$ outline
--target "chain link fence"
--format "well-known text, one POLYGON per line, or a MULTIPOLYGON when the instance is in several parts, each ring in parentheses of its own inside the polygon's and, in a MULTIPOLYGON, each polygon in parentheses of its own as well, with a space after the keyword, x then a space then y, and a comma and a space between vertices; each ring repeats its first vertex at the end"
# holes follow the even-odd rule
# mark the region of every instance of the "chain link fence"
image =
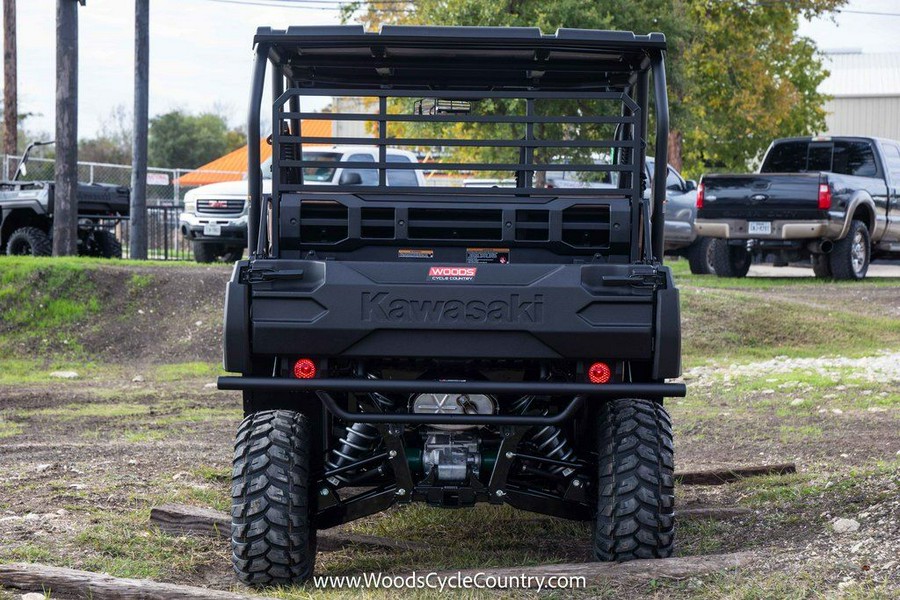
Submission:
MULTIPOLYGON (((148 167, 147 190, 148 258, 159 260, 189 260, 193 258, 190 243, 183 235, 179 226, 179 214, 183 208, 184 194, 195 187, 183 185, 180 180, 184 175, 201 173, 209 179, 240 180, 245 176, 243 172, 184 169, 176 169, 148 167)), ((78 177, 80 182, 110 184, 130 187, 132 166, 90 162, 78 162, 78 177)), ((47 158, 29 157, 27 164, 27 175, 20 178, 29 181, 53 180, 55 160, 47 158)), ((108 221, 101 224, 111 230, 122 243, 126 258, 128 251, 129 231, 128 220, 108 221)), ((20 156, 2 155, 3 178, 7 179, 13 176, 21 160, 20 156)))

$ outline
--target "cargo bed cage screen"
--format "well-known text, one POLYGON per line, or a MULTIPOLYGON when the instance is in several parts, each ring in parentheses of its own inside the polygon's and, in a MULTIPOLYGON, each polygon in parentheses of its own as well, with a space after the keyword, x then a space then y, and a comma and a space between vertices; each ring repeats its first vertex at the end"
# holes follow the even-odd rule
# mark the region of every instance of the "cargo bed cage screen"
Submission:
MULTIPOLYGON (((539 208, 550 201, 580 198, 583 205, 621 204, 630 212, 630 232, 632 261, 657 262, 662 260, 668 118, 664 61, 665 39, 660 33, 640 37, 631 33, 560 29, 553 36, 528 28, 415 27, 384 26, 380 33, 366 33, 360 26, 294 27, 279 32, 263 27, 256 36, 256 57, 248 128, 250 220, 249 245, 253 256, 279 258, 282 200, 313 197, 332 202, 343 195, 368 200, 369 213, 403 203, 455 203, 467 207, 509 205, 510 209, 539 208), (272 68, 272 196, 263 198, 259 148, 261 99, 268 63, 272 68), (656 145, 651 208, 645 198, 644 163, 646 154, 651 73, 655 96, 656 145), (323 98, 331 102, 323 111, 323 98)), ((547 225, 517 220, 504 226, 525 232, 547 225)))

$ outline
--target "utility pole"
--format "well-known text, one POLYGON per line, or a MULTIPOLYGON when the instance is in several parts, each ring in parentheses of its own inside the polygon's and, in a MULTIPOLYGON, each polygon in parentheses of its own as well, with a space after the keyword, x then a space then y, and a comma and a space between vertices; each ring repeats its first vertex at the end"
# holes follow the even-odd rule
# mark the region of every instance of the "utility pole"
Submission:
POLYGON ((56 95, 56 142, 55 181, 53 203, 53 256, 77 255, 77 127, 78 73, 78 3, 85 0, 57 0, 56 55, 57 84, 56 95))
POLYGON ((147 217, 146 200, 147 178, 148 114, 149 74, 149 0, 135 0, 135 56, 134 89, 133 151, 131 184, 129 258, 146 260, 147 256, 147 217))
MULTIPOLYGON (((11 156, 17 154, 18 141, 17 136, 18 119, 17 96, 17 51, 16 28, 16 0, 3 0, 4 55, 4 125, 5 129, 3 147, 5 154, 11 156)), ((10 173, 2 173, 2 179, 8 178, 10 173)))

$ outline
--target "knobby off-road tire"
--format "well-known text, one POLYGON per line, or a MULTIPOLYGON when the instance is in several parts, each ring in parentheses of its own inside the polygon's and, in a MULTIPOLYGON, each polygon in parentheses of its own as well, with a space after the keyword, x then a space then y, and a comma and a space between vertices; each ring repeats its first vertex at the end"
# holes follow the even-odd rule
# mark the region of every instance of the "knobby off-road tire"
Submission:
POLYGON ((713 249, 711 250, 713 258, 713 267, 716 275, 720 277, 740 278, 746 276, 752 262, 752 255, 743 246, 735 246, 727 244, 726 240, 716 239, 713 243, 713 249))
POLYGON ((854 220, 851 224, 847 235, 842 239, 835 242, 833 249, 829 256, 832 275, 835 279, 846 280, 860 280, 864 278, 867 272, 871 257, 871 250, 870 235, 867 227, 862 221, 854 220))
POLYGON ((707 275, 715 273, 714 268, 713 259, 715 246, 713 238, 701 237, 696 239, 687 251, 687 256, 689 263, 691 273, 698 275, 707 275))
POLYGON ((51 256, 52 252, 52 242, 47 234, 43 231, 34 227, 21 227, 13 232, 7 243, 7 255, 51 256))
POLYGON ((309 517, 310 500, 309 485, 310 424, 306 416, 292 411, 274 410, 254 413, 244 419, 237 433, 233 466, 232 495, 232 560, 239 580, 250 586, 295 584, 304 582, 312 576, 316 551, 316 533, 311 527, 309 517))
POLYGON ((599 459, 598 504, 593 536, 594 555, 601 561, 623 561, 638 559, 670 557, 673 553, 675 529, 674 504, 674 451, 671 421, 665 409, 655 402, 639 399, 619 399, 608 402, 601 407, 598 417, 599 459))
POLYGON ((829 279, 833 277, 831 269, 830 259, 829 255, 821 254, 815 254, 811 256, 811 261, 814 274, 817 278, 825 278, 829 279))
POLYGON ((93 239, 93 247, 87 254, 90 256, 96 256, 104 258, 122 258, 122 245, 116 237, 114 233, 110 231, 97 229, 91 232, 93 239))
POLYGON ((235 262, 239 260, 243 257, 244 251, 244 246, 229 246, 224 249, 223 255, 223 261, 230 264, 235 262))
POLYGON ((201 263, 210 263, 215 262, 222 250, 220 244, 211 243, 193 242, 193 251, 196 262, 201 263))

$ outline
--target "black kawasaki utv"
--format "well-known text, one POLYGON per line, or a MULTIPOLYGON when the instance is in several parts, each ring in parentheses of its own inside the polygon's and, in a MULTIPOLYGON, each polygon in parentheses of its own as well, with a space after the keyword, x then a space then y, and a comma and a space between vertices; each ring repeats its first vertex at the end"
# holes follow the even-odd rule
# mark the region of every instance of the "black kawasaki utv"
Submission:
POLYGON ((671 556, 674 542, 673 439, 663 399, 685 395, 684 385, 665 381, 681 375, 679 296, 669 269, 662 265, 668 117, 664 62, 666 44, 662 34, 562 29, 548 36, 533 28, 383 27, 378 34, 342 25, 257 31, 249 127, 250 260, 238 262, 227 288, 224 366, 240 376, 220 377, 219 389, 243 391, 245 417, 236 436, 233 477, 233 561, 240 580, 253 585, 301 583, 313 574, 317 532, 409 501, 456 508, 487 502, 594 523, 593 548, 599 561, 671 556), (273 156, 271 196, 262 196, 259 148, 261 100, 271 66, 273 156), (649 96, 655 93, 655 174, 651 200, 643 200, 649 96), (335 122, 333 136, 305 135, 301 125, 315 118, 335 122), (578 186, 550 187, 546 172, 577 172, 578 186), (359 156, 337 162, 328 149, 339 144, 360 146, 359 156), (426 187, 413 185, 415 170, 425 175, 426 187), (474 177, 487 182, 479 187, 461 185, 474 177))

